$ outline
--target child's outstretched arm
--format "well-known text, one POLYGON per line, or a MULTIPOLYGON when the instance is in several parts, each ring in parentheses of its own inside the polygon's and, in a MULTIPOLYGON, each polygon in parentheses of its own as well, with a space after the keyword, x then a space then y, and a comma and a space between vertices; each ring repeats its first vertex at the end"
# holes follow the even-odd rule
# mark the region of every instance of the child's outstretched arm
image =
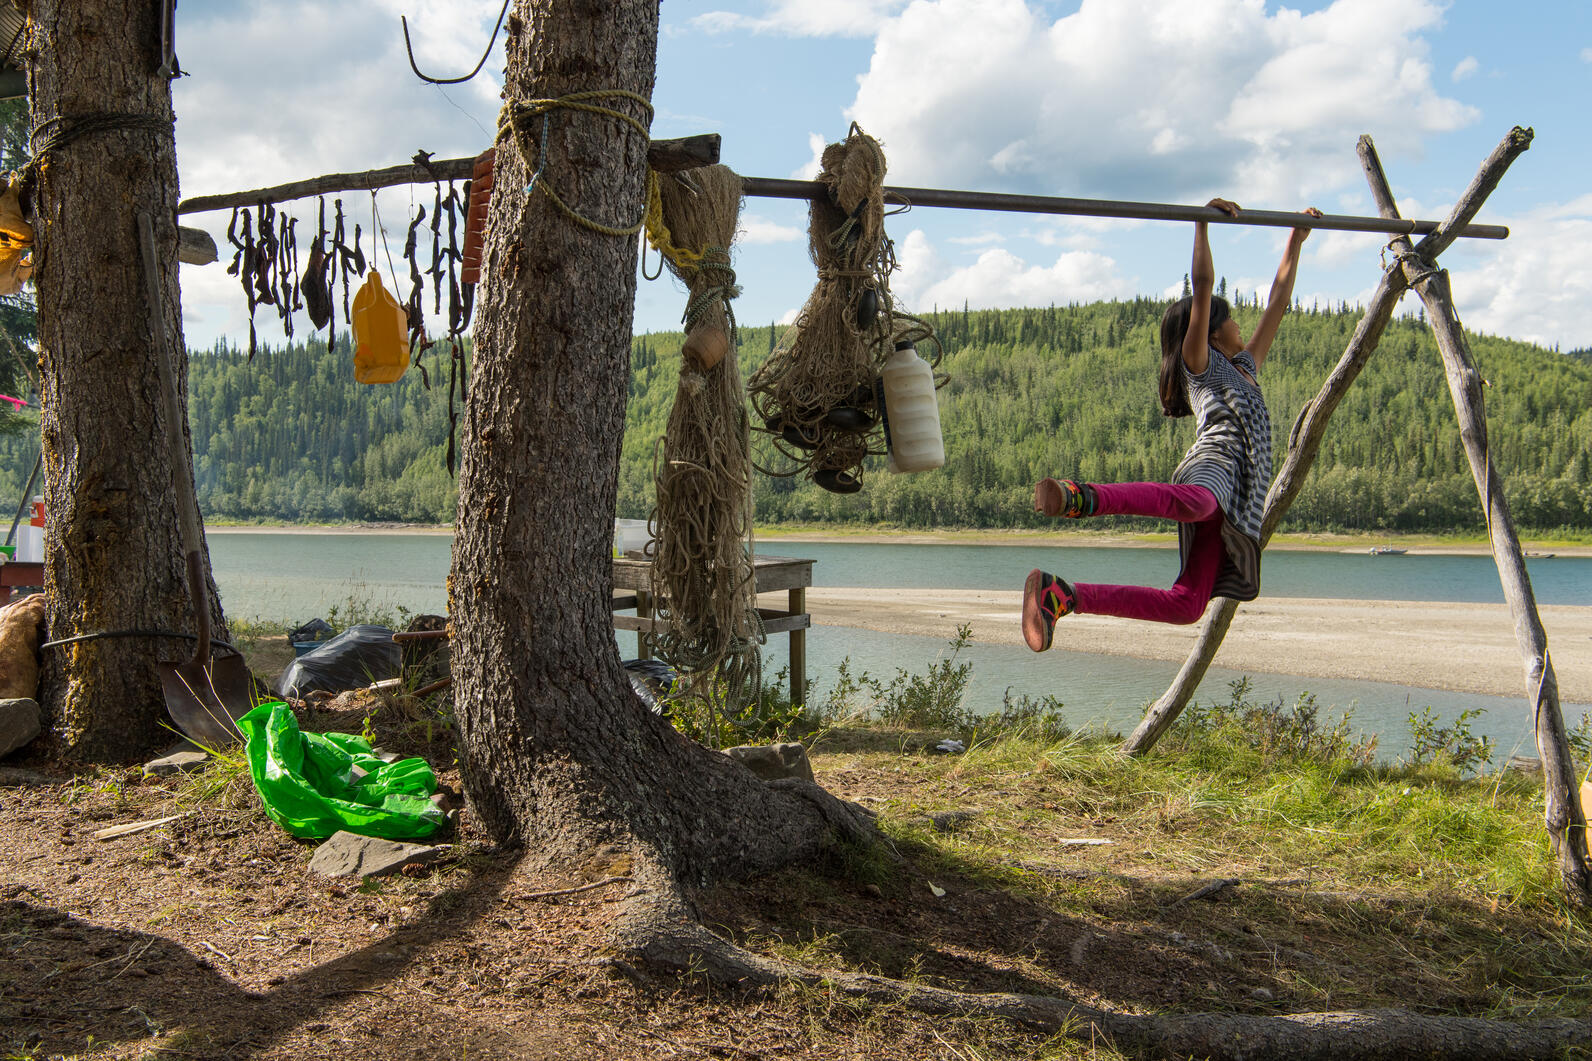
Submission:
MULTIPOLYGON (((1264 313, 1251 338, 1248 347, 1258 369, 1265 361, 1272 343, 1280 327, 1281 320, 1290 305, 1299 260, 1303 244, 1311 231, 1307 228, 1294 228, 1292 232, 1275 277, 1264 313)), ((1301 212, 1313 217, 1322 217, 1320 209, 1310 207, 1301 212)))
MULTIPOLYGON (((1210 302, 1216 279, 1209 243, 1207 222, 1200 221, 1195 223, 1195 233, 1190 278, 1192 299, 1188 329, 1184 338, 1182 353, 1183 362, 1188 371, 1197 375, 1203 373, 1208 366, 1210 321, 1210 302)), ((1240 209, 1237 205, 1225 199, 1214 198, 1206 205, 1236 217, 1240 209)))

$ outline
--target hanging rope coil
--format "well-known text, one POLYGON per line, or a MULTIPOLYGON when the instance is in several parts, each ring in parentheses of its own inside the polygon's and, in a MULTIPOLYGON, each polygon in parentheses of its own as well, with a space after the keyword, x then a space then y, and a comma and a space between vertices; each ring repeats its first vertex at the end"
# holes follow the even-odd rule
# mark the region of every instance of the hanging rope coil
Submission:
POLYGON ((757 721, 761 679, 760 649, 765 637, 757 614, 752 557, 752 515, 748 424, 736 351, 736 330, 731 302, 740 292, 728 252, 738 224, 741 179, 725 166, 709 166, 684 175, 661 175, 656 213, 649 210, 648 238, 690 292, 683 318, 687 333, 676 396, 665 433, 655 451, 656 506, 652 516, 652 578, 659 622, 652 635, 653 652, 686 676, 686 695, 697 697, 732 721, 746 725, 757 721))
POLYGON ((610 225, 585 216, 564 201, 546 178, 547 146, 552 113, 558 110, 568 110, 599 115, 625 123, 641 134, 642 138, 650 138, 649 126, 653 112, 650 101, 639 93, 618 89, 600 89, 575 93, 556 98, 536 99, 505 104, 500 114, 497 141, 511 140, 529 167, 536 159, 526 191, 540 190, 561 214, 581 227, 603 235, 625 237, 639 233, 645 224, 654 194, 650 185, 657 183, 657 176, 649 168, 647 201, 639 218, 632 224, 610 225), (619 110, 594 102, 602 99, 627 100, 637 104, 648 118, 645 123, 619 110), (541 118, 540 137, 532 137, 529 128, 537 117, 541 118))

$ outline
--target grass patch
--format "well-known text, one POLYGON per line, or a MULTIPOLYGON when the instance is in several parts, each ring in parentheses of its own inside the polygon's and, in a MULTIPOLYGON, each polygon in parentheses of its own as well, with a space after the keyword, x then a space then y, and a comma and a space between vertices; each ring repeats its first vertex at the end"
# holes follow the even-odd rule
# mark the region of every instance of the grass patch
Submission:
MULTIPOLYGON (((1324 721, 1312 702, 1255 706, 1240 687, 1227 703, 1193 712, 1146 758, 1123 757, 1116 736, 1075 732, 1053 740, 1016 725, 975 740, 963 755, 933 756, 880 723, 834 727, 812 755, 820 784, 878 811, 883 838, 876 850, 785 873, 765 883, 720 888, 708 903, 713 921, 744 941, 827 967, 876 973, 961 989, 1067 993, 1122 1007, 1259 1012, 1385 1006, 1513 1019, 1584 1015, 1592 1005, 1592 920, 1566 906, 1541 815, 1540 779, 1510 771, 1475 773, 1441 752, 1417 762, 1379 763, 1340 721, 1324 721), (1203 884, 1233 881, 1210 898, 1186 899, 1203 884)), ((1076 1056, 1055 1044, 1010 1056, 1076 1056)))

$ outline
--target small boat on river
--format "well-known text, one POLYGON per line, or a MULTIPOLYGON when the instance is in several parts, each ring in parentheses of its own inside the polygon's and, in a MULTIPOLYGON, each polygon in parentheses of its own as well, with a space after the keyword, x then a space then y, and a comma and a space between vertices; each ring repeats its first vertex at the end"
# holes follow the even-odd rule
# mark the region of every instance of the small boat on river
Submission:
POLYGON ((1376 556, 1380 556, 1403 555, 1407 553, 1407 549, 1383 545, 1384 546, 1374 546, 1369 549, 1370 554, 1376 556))

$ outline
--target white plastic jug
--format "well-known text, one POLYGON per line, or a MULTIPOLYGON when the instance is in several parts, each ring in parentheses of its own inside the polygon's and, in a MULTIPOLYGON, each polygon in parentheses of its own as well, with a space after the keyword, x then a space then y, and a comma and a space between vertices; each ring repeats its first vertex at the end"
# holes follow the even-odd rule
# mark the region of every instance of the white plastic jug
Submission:
POLYGON ((924 471, 944 466, 945 458, 932 368, 918 355, 910 339, 896 343, 895 351, 881 370, 889 451, 888 468, 895 473, 924 471))
POLYGON ((34 496, 29 507, 29 519, 18 527, 17 545, 15 559, 19 562, 39 563, 43 561, 43 538, 45 521, 44 500, 43 496, 34 496))

